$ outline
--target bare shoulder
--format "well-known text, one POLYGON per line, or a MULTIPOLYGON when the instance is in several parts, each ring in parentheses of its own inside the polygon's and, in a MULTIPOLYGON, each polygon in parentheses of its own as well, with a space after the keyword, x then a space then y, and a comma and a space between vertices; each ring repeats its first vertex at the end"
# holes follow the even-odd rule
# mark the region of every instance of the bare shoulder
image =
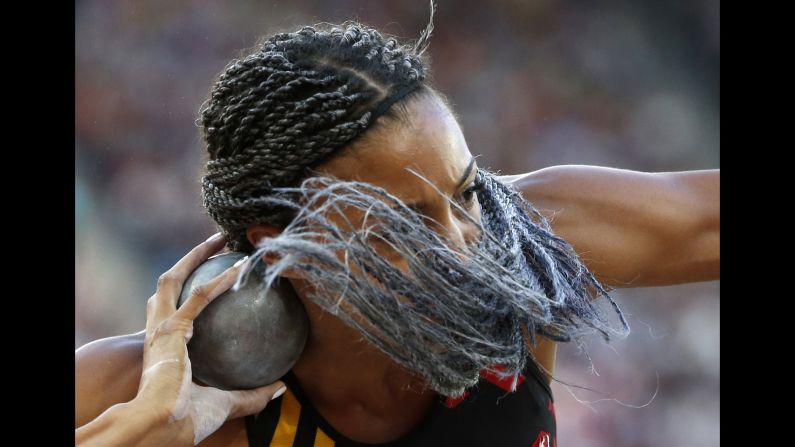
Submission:
POLYGON ((112 405, 132 400, 137 394, 143 359, 144 330, 138 333, 106 338, 94 341, 75 350, 75 427, 81 426, 95 418, 112 405))
POLYGON ((534 345, 528 342, 527 346, 533 358, 540 366, 548 384, 550 384, 555 372, 557 347, 558 343, 540 335, 536 335, 537 343, 534 345))
POLYGON ((518 180, 532 174, 532 172, 527 173, 511 175, 502 175, 496 176, 497 179, 503 183, 508 184, 512 184, 518 180))

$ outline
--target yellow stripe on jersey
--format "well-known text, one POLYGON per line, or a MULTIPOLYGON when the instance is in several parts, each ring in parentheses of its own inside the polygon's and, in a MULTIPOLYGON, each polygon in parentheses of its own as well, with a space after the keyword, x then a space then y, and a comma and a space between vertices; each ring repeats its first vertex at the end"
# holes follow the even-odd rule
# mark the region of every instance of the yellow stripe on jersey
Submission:
POLYGON ((334 447, 335 444, 334 441, 319 428, 318 428, 316 432, 314 447, 334 447))
POLYGON ((288 388, 282 397, 280 415, 280 417, 270 445, 272 447, 292 447, 296 433, 301 408, 299 403, 293 394, 288 388))

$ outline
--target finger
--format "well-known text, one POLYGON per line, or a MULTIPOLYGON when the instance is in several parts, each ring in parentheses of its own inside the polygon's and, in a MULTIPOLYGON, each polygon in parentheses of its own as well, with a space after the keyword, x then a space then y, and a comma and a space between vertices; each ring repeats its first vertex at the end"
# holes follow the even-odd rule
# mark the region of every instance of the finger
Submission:
POLYGON ((156 326, 175 311, 177 302, 187 277, 205 260, 223 248, 225 239, 221 233, 217 233, 194 248, 171 268, 158 278, 156 293, 147 304, 147 323, 156 326))
POLYGON ((232 404, 232 410, 228 419, 232 419, 258 413, 263 410, 270 401, 282 395, 286 389, 286 385, 281 380, 269 385, 255 389, 250 390, 228 391, 232 404))
POLYGON ((203 262, 212 255, 219 251, 223 247, 226 240, 222 233, 219 232, 210 237, 204 242, 195 247, 179 261, 169 270, 177 280, 181 283, 203 262))
POLYGON ((193 321, 204 308, 218 296, 230 288, 236 281, 241 268, 243 264, 248 258, 247 256, 237 261, 234 265, 222 273, 206 283, 195 287, 188 298, 176 312, 173 316, 176 318, 193 321))

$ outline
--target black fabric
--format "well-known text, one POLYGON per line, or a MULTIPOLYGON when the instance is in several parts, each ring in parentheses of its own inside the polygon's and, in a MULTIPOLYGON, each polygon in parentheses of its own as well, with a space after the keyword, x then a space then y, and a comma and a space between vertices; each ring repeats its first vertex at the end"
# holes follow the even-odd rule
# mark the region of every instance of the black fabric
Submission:
POLYGON ((317 426, 314 415, 307 411, 304 410, 309 407, 302 404, 298 424, 294 441, 294 446, 313 446, 315 441, 317 426))
POLYGON ((249 446, 266 446, 270 445, 276 427, 280 417, 281 409, 281 405, 274 405, 268 404, 265 409, 255 416, 247 416, 245 419, 247 435, 249 446))
MULTIPOLYGON (((288 373, 283 379, 301 406, 299 425, 293 447, 311 447, 314 442, 314 433, 318 427, 335 442, 335 447, 437 447, 441 446, 476 447, 556 447, 556 430, 553 399, 549 386, 533 362, 528 362, 523 381, 517 387, 516 392, 507 391, 509 385, 486 376, 453 408, 451 400, 440 397, 424 421, 413 431, 399 440, 380 444, 364 444, 347 439, 331 427, 314 409, 292 372, 288 373), (300 435, 301 431, 312 432, 312 436, 300 435)), ((258 424, 247 425, 250 446, 264 447, 269 445, 275 425, 266 424, 272 429, 270 433, 264 433, 265 422, 258 424)), ((270 421, 280 405, 278 399, 266 407, 257 420, 270 421)))

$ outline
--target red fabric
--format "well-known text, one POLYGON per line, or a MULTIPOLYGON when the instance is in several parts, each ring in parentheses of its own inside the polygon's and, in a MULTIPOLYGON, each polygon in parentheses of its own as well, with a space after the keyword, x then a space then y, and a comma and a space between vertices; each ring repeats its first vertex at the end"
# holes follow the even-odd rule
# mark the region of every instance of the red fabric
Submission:
POLYGON ((465 391, 461 396, 456 398, 448 397, 445 401, 445 405, 449 408, 454 408, 464 401, 466 397, 470 395, 470 391, 465 391))
POLYGON ((552 442, 550 434, 544 431, 541 431, 532 445, 532 447, 555 447, 552 442))
MULTIPOLYGON (((507 392, 512 392, 516 389, 511 389, 514 379, 513 375, 501 379, 497 373, 485 370, 480 373, 480 377, 484 380, 497 386, 507 392)), ((470 395, 470 391, 466 391, 460 396, 455 398, 449 397, 445 400, 445 405, 449 408, 455 408, 460 404, 470 395)), ((525 375, 519 374, 516 380, 516 385, 517 387, 525 381, 525 375)), ((501 365, 497 365, 493 368, 499 371, 504 371, 505 368, 501 365)))

